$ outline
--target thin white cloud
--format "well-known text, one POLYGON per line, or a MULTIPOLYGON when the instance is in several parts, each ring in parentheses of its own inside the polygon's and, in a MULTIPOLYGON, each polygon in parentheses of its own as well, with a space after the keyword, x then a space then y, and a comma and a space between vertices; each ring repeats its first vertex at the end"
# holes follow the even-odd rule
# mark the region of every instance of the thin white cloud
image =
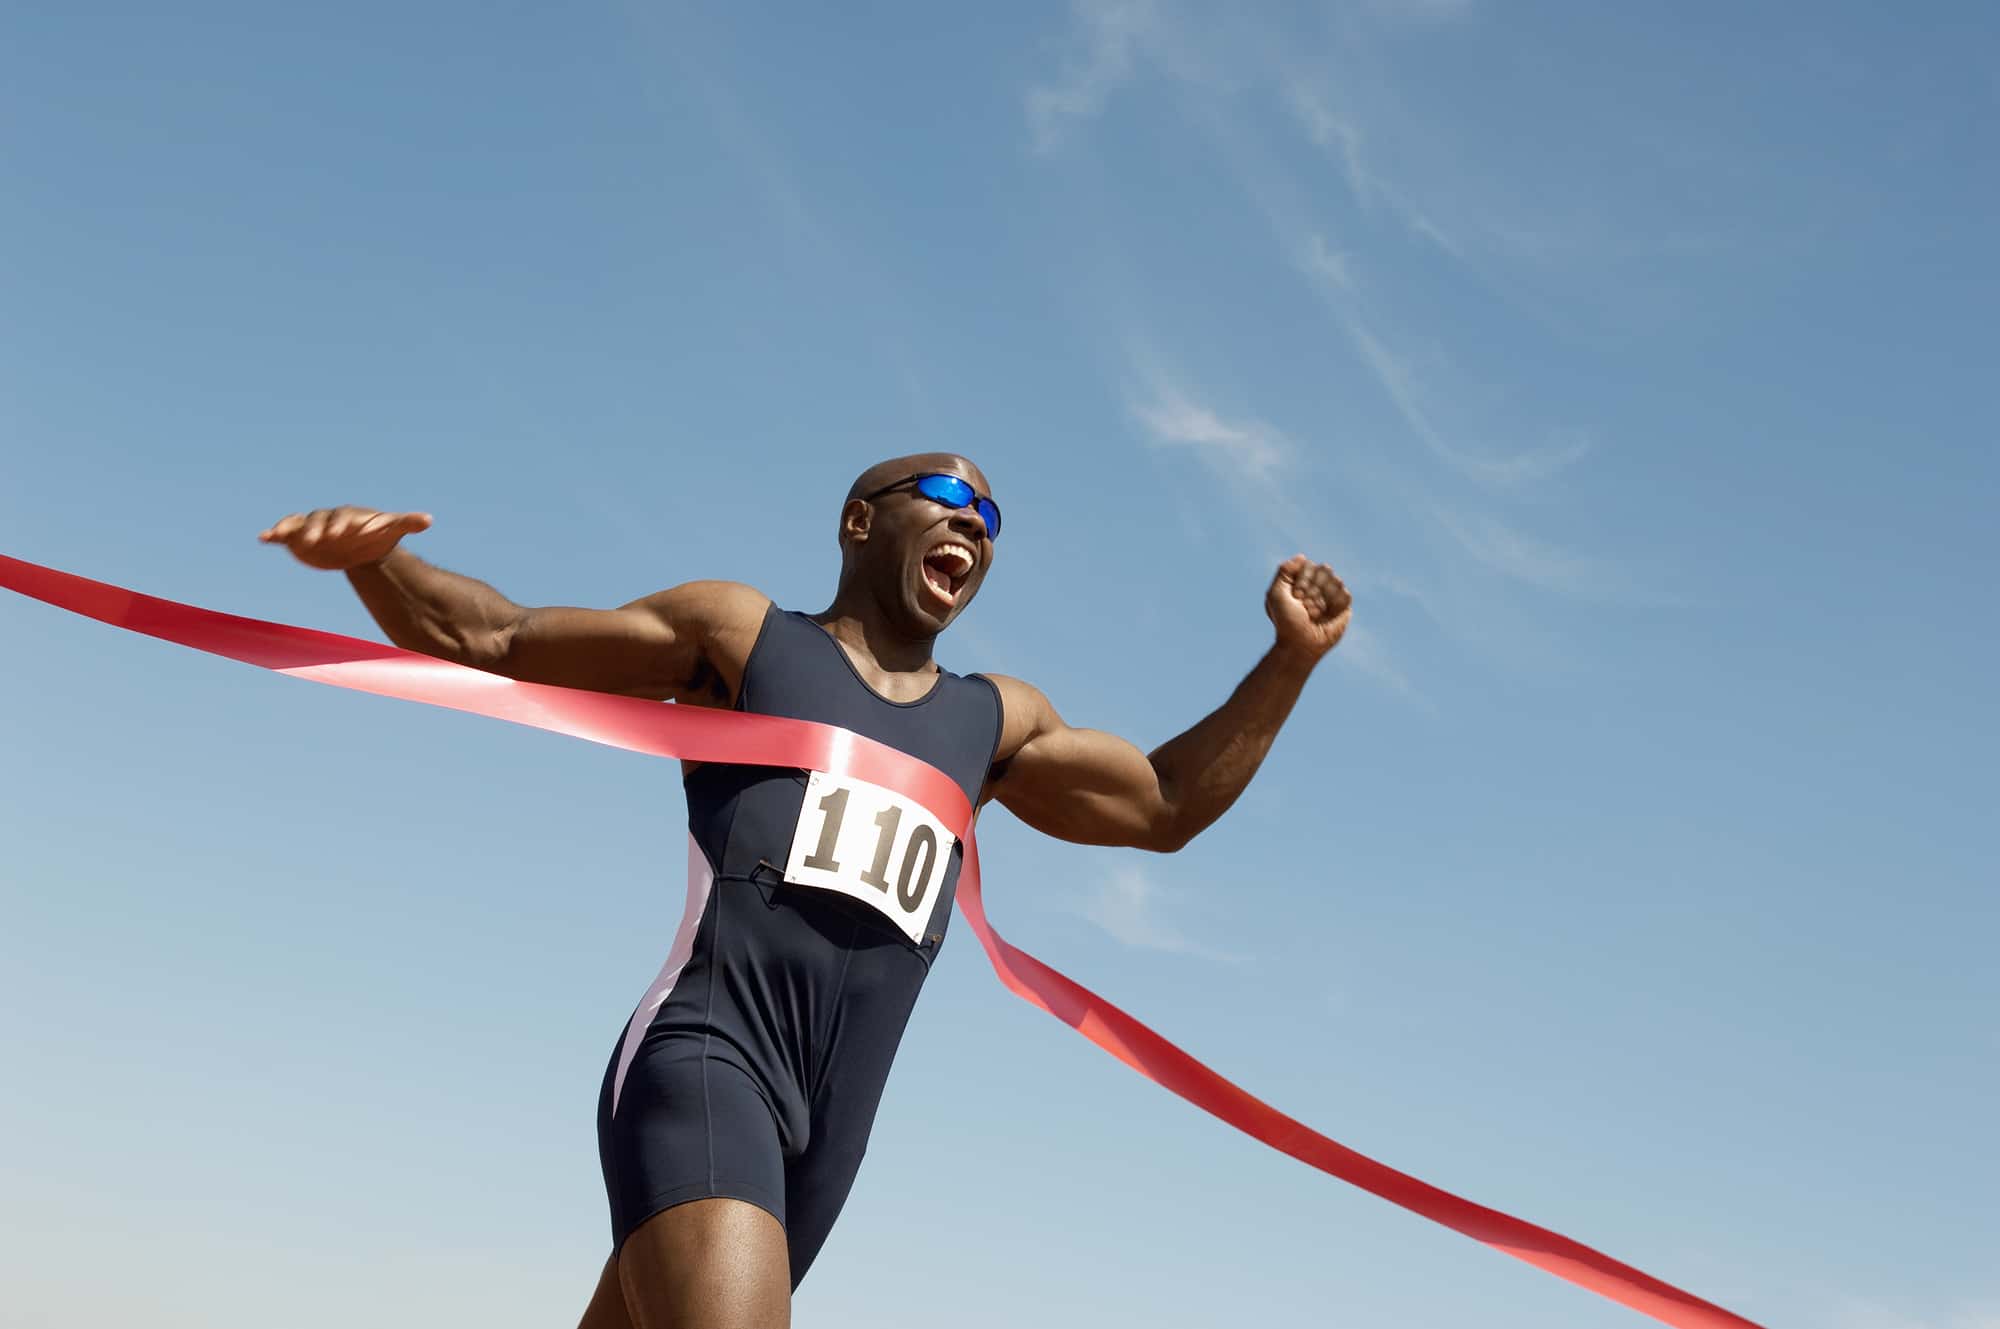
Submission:
POLYGON ((1620 578, 1598 560, 1562 549, 1515 530, 1488 516, 1465 516, 1440 507, 1433 510, 1440 524, 1474 560, 1495 573, 1547 590, 1585 597, 1614 598, 1621 594, 1620 578))
POLYGON ((1082 902, 1078 911, 1120 943, 1130 947, 1235 962, 1241 958, 1196 943, 1164 917, 1161 911, 1163 889, 1139 866, 1126 864, 1115 867, 1109 876, 1099 880, 1094 891, 1082 902))
POLYGON ((1295 498, 1298 487, 1298 449, 1277 429, 1255 418, 1228 419, 1200 403, 1159 370, 1142 371, 1148 390, 1145 400, 1134 399, 1129 408, 1154 446, 1185 449, 1192 454, 1262 530, 1286 546, 1281 550, 1265 550, 1281 558, 1311 543, 1309 526, 1295 498))
POLYGON ((1074 0, 1074 13, 1082 33, 1082 54, 1071 61, 1058 81, 1033 87, 1026 95, 1026 110, 1037 153, 1053 151, 1069 122, 1096 116, 1111 93, 1131 76, 1136 47, 1157 22, 1157 10, 1154 0, 1074 0))
POLYGON ((1350 255, 1346 251, 1333 249, 1321 234, 1315 233, 1309 236, 1301 262, 1308 273, 1327 281, 1340 290, 1345 291, 1353 289, 1354 281, 1350 255))
POLYGON ((1391 657, 1379 635, 1361 623, 1350 627, 1331 658, 1338 664, 1352 668, 1408 699, 1429 707, 1391 657))
POLYGON ((1590 453, 1591 442, 1579 435, 1556 447, 1495 458, 1479 457, 1449 443, 1433 424, 1426 409, 1416 376, 1408 362, 1388 348, 1357 316, 1343 312, 1343 324, 1361 360, 1385 390, 1410 429, 1435 454, 1465 474, 1502 489, 1550 477, 1590 453))
MULTIPOLYGON (((1154 445, 1189 449, 1262 532, 1282 542, 1282 548, 1267 551, 1279 559, 1320 545, 1297 499, 1302 482, 1297 461, 1300 449, 1276 428, 1256 419, 1227 419, 1197 401, 1156 369, 1148 374, 1150 399, 1132 402, 1131 409, 1154 445)), ((1422 697, 1394 662, 1382 637, 1365 627, 1350 630, 1335 655, 1344 664, 1406 698, 1423 704, 1422 697)), ((1369 575, 1369 583, 1386 582, 1395 590, 1404 585, 1397 578, 1369 575)))
POLYGON ((1341 165, 1350 190, 1363 207, 1373 206, 1377 192, 1376 181, 1363 156, 1361 132, 1353 123, 1333 113, 1313 90, 1301 83, 1294 83, 1287 90, 1287 102, 1314 144, 1335 154, 1341 165))
POLYGON ((1156 443, 1191 447, 1208 465, 1229 475, 1262 483, 1283 483, 1277 473, 1290 454, 1290 447, 1276 430, 1256 420, 1230 422, 1184 395, 1170 384, 1156 383, 1154 401, 1133 404, 1132 410, 1156 443))
POLYGON ((1335 158, 1354 201, 1365 210, 1385 206, 1413 232, 1455 258, 1463 258, 1462 248, 1443 228, 1410 201, 1400 189, 1373 169, 1364 147, 1365 134, 1354 118, 1334 112, 1314 87, 1295 79, 1284 87, 1284 100, 1310 141, 1335 158))

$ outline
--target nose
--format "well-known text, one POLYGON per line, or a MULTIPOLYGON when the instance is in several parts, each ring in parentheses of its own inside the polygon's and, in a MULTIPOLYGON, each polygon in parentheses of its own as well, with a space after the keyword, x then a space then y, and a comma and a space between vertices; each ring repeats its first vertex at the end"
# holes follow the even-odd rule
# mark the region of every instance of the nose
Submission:
POLYGON ((977 549, 980 541, 986 537, 986 531, 984 522, 973 505, 953 511, 949 524, 954 531, 966 535, 977 549))

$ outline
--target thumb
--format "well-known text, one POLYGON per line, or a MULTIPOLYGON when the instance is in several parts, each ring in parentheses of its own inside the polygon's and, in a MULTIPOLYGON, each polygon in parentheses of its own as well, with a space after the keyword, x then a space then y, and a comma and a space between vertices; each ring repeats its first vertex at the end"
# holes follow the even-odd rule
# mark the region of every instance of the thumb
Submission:
POLYGON ((399 534, 413 534, 429 529, 434 522, 430 513, 406 513, 399 516, 392 525, 399 534))

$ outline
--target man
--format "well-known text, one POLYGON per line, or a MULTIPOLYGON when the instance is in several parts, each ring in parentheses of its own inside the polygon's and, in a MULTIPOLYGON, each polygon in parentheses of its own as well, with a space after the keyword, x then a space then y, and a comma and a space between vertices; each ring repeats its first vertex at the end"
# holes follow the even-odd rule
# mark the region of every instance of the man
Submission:
MULTIPOLYGON (((662 971, 614 1047, 600 1099, 599 1140, 615 1243, 579 1329, 768 1329, 789 1324, 790 1296, 824 1241, 853 1181, 896 1046, 946 926, 962 850, 949 830, 893 791, 816 772, 691 764, 685 770, 691 839, 689 907, 662 971)), ((1037 689, 1011 677, 947 674, 933 662, 933 642, 975 596, 994 560, 1001 515, 983 473, 957 455, 929 454, 884 461, 856 479, 840 512, 841 572, 832 605, 814 616, 782 611, 748 585, 691 581, 613 610, 519 607, 483 583, 432 567, 398 546, 431 518, 348 507, 287 516, 261 534, 313 567, 342 571, 395 644, 516 679, 832 723, 886 743, 945 771, 976 805, 995 798, 1034 828, 1072 842, 1174 851, 1219 817, 1248 785, 1316 663, 1339 642, 1349 622, 1350 596, 1328 567, 1295 555, 1279 567, 1265 598, 1277 639, 1222 707, 1149 755, 1113 735, 1069 727, 1037 689)))

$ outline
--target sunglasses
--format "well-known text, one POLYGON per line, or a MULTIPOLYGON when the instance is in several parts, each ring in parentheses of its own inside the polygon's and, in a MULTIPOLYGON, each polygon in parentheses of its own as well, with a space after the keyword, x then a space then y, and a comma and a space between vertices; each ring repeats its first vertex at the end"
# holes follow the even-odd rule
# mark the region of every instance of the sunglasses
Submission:
POLYGON ((906 477, 861 497, 870 500, 911 485, 923 497, 951 509, 975 508, 984 525, 988 540, 997 540, 1001 527, 1001 517, 998 507, 990 498, 979 495, 970 483, 958 476, 944 473, 928 473, 906 477))

